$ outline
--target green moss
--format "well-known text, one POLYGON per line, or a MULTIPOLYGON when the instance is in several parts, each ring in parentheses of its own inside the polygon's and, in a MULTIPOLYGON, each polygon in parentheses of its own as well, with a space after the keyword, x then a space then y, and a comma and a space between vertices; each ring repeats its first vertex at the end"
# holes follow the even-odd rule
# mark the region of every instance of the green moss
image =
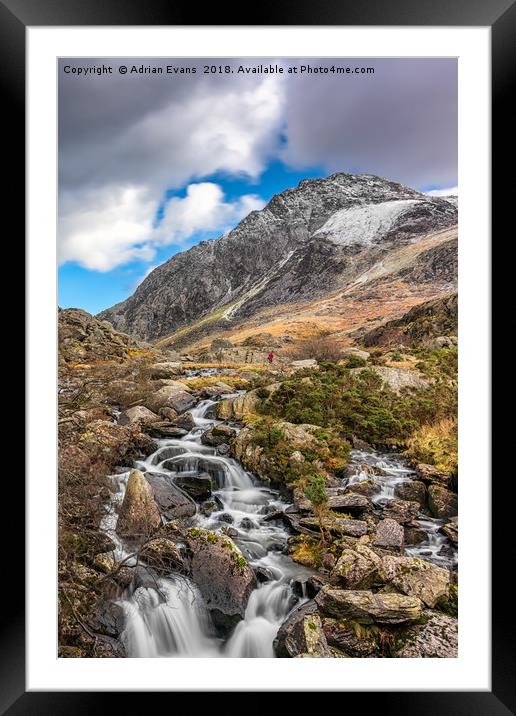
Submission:
POLYGON ((317 370, 305 371, 310 381, 302 381, 296 376, 285 381, 270 397, 262 400, 258 409, 264 414, 296 423, 309 423, 321 426, 321 431, 330 430, 334 433, 353 435, 369 442, 390 445, 403 445, 410 436, 420 425, 455 416, 457 412, 456 353, 452 348, 439 351, 419 352, 422 371, 433 380, 428 386, 419 389, 405 388, 399 394, 390 389, 373 369, 367 368, 357 373, 344 366, 331 363, 322 363, 317 370))

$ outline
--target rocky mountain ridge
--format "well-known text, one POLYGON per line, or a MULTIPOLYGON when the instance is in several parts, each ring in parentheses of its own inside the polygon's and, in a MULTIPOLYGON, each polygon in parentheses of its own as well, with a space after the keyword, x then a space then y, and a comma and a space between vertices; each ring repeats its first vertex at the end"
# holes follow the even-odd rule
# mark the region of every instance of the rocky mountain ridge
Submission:
MULTIPOLYGON (((370 175, 354 175, 338 173, 324 179, 302 181, 298 187, 276 194, 263 210, 251 212, 237 227, 219 239, 203 242, 175 256, 151 272, 129 299, 99 314, 117 329, 146 340, 161 339, 196 322, 209 322, 210 327, 226 330, 278 306, 288 306, 320 299, 338 289, 345 289, 373 266, 382 263, 391 253, 416 244, 427 235, 455 226, 457 219, 457 207, 446 198, 428 196, 406 186, 370 175)), ((424 263, 418 276, 411 277, 417 282, 432 280, 433 274, 443 272, 443 262, 438 249, 432 261, 424 263)), ((453 260, 445 256, 444 263, 452 267, 446 282, 448 289, 453 289, 454 275, 453 260)))

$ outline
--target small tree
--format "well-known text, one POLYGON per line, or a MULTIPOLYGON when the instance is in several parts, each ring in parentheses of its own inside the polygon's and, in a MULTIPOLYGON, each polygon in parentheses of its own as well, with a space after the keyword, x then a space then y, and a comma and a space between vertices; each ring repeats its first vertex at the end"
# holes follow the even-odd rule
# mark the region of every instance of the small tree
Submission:
POLYGON ((318 521, 319 527, 321 533, 322 541, 326 543, 326 537, 324 529, 324 518, 326 513, 328 497, 326 492, 324 475, 317 473, 310 476, 306 482, 303 490, 304 494, 311 503, 315 515, 318 521))

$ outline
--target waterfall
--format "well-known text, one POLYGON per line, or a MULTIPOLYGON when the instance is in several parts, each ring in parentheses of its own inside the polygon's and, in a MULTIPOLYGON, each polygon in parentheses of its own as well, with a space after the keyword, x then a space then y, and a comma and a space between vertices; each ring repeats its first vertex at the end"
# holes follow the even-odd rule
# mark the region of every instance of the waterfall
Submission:
MULTIPOLYGON (((135 464, 140 470, 168 474, 173 481, 178 474, 208 472, 212 478, 218 508, 206 516, 199 512, 191 519, 191 524, 215 531, 230 524, 234 540, 254 570, 261 568, 269 580, 260 584, 250 595, 243 618, 225 641, 216 631, 200 592, 190 579, 173 573, 164 577, 143 566, 146 577, 117 601, 125 612, 126 625, 121 637, 128 657, 181 657, 274 658, 273 642, 279 628, 295 605, 307 601, 306 589, 302 587, 302 598, 295 596, 292 586, 294 580, 303 584, 313 571, 295 563, 284 553, 289 534, 283 524, 265 519, 269 512, 288 508, 276 491, 261 485, 234 459, 218 455, 216 449, 202 444, 202 434, 222 421, 205 418, 206 413, 215 401, 204 400, 191 410, 195 427, 181 439, 159 439, 156 452, 135 464)), ((396 485, 414 478, 400 456, 353 450, 349 477, 342 481, 344 486, 371 479, 379 491, 372 501, 393 500, 396 485)), ((455 558, 446 537, 439 532, 442 522, 422 516, 418 523, 427 534, 426 541, 405 551, 410 555, 419 556, 444 566, 450 566, 455 558)), ((112 501, 100 527, 116 542, 115 556, 119 561, 132 553, 116 533, 117 510, 123 499, 130 470, 112 477, 114 488, 112 501)))

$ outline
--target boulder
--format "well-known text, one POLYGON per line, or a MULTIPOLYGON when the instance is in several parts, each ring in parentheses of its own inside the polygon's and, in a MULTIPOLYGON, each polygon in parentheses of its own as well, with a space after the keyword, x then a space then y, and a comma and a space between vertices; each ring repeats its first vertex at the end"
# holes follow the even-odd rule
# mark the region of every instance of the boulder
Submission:
POLYGON ((293 611, 279 629, 274 644, 277 657, 292 658, 303 655, 321 658, 332 658, 322 626, 321 618, 317 611, 315 603, 310 602, 293 611))
POLYGON ((178 374, 181 369, 181 361, 168 361, 166 362, 156 363, 150 366, 150 370, 151 378, 156 379, 165 379, 172 378, 178 374))
POLYGON ((206 473, 200 473, 196 475, 191 475, 179 473, 175 477, 175 484, 194 499, 198 501, 202 501, 210 497, 212 492, 212 481, 210 476, 206 473))
POLYGON ((419 502, 394 499, 388 501, 383 510, 383 519, 392 519, 399 523, 404 524, 411 522, 416 517, 420 510, 420 506, 419 502))
POLYGON ((162 516, 167 520, 190 517, 196 513, 196 508, 192 501, 174 484, 172 476, 166 474, 151 472, 147 472, 145 476, 152 489, 155 501, 162 516))
POLYGON ((328 508, 336 512, 344 512, 352 514, 360 514, 370 509, 371 509, 371 504, 367 497, 357 493, 350 492, 343 495, 330 496, 327 503, 328 508))
POLYGON ((417 464, 415 469, 418 480, 422 481, 429 484, 434 483, 438 483, 446 487, 450 485, 451 476, 450 474, 439 470, 435 467, 431 465, 423 463, 417 464))
MULTIPOLYGON (((366 361, 370 358, 370 352, 356 348, 351 347, 347 347, 342 349, 342 355, 349 357, 351 356, 359 358, 366 361)), ((339 365, 347 362, 344 360, 338 362, 339 365)))
POLYGON ((318 364, 316 359, 305 359, 301 360, 295 360, 290 363, 291 367, 296 370, 303 370, 307 368, 315 368, 318 364))
POLYGON ((230 420, 243 421, 248 414, 253 414, 256 410, 259 400, 257 392, 253 390, 237 397, 221 400, 217 405, 217 418, 225 420, 230 420))
POLYGON ((458 508, 458 500, 457 495, 439 484, 431 483, 428 489, 428 504, 431 512, 434 517, 445 520, 452 517, 457 516, 458 508))
POLYGON ((373 545, 383 548, 400 552, 403 550, 404 540, 404 528, 394 520, 389 518, 381 520, 378 524, 376 529, 376 533, 373 541, 373 545))
POLYGON ((448 571, 423 560, 411 557, 386 556, 381 561, 379 568, 379 574, 382 580, 393 585, 399 591, 409 596, 416 596, 428 607, 433 608, 439 602, 447 597, 450 580, 448 571))
POLYGON ((446 524, 441 527, 440 531, 448 537, 453 544, 458 545, 458 518, 454 517, 446 524))
POLYGON ((421 374, 414 370, 383 366, 374 366, 374 370, 378 373, 383 380, 385 384, 389 386, 394 392, 399 394, 404 388, 421 389, 427 387, 430 382, 421 374))
POLYGON ((186 541, 192 556, 190 562, 192 578, 198 587, 213 618, 216 625, 226 629, 231 628, 243 617, 250 594, 257 584, 255 575, 237 545, 226 535, 202 529, 190 529, 187 534, 186 541))
POLYGON ((176 542, 164 537, 157 537, 144 544, 140 553, 141 559, 148 565, 164 573, 177 572, 186 572, 186 565, 184 551, 176 542))
POLYGON ((206 445, 217 447, 224 443, 228 442, 236 436, 237 432, 236 430, 226 425, 221 424, 214 426, 204 433, 201 438, 201 442, 206 445))
POLYGON ((125 627, 126 619, 123 607, 115 601, 108 600, 104 600, 96 607, 93 613, 88 620, 89 626, 94 632, 115 638, 118 638, 122 633, 125 627))
POLYGON ((425 483, 419 480, 412 480, 410 481, 400 483, 394 487, 394 493, 396 497, 404 501, 417 502, 421 506, 425 505, 427 497, 427 491, 425 483))
POLYGON ((154 412, 158 412, 164 408, 172 408, 178 415, 194 407, 196 403, 196 398, 190 394, 188 386, 175 382, 172 384, 168 384, 151 394, 145 401, 145 406, 154 412))
POLYGON ((169 407, 163 406, 165 407, 160 408, 158 412, 161 417, 166 420, 173 422, 177 419, 178 415, 176 411, 169 407))
POLYGON ((185 436, 189 431, 176 425, 176 424, 169 421, 162 421, 160 422, 154 423, 148 426, 147 430, 152 437, 165 438, 180 438, 185 436))
POLYGON ((417 620, 421 617, 422 603, 418 598, 393 593, 383 594, 360 590, 347 590, 325 585, 314 598, 322 613, 340 619, 350 619, 363 624, 379 623, 384 624, 398 624, 417 620))
POLYGON ((458 658, 458 624, 457 619, 437 611, 427 610, 422 614, 426 619, 426 623, 409 625, 400 632, 396 641, 393 656, 397 658, 458 658))
POLYGON ((375 495, 380 491, 380 486, 371 479, 367 479, 347 485, 345 488, 342 488, 342 494, 346 495, 350 493, 355 494, 359 494, 367 497, 371 497, 375 495))
POLYGON ((148 424, 160 421, 160 417, 144 406, 135 406, 124 411, 120 417, 119 422, 122 425, 134 423, 148 424))
MULTIPOLYGON (((348 518, 335 518, 323 521, 323 526, 324 530, 335 535, 346 535, 354 537, 359 537, 366 534, 368 529, 366 521, 348 518)), ((300 527, 306 528, 314 532, 319 532, 319 521, 314 517, 303 517, 297 521, 300 527)))
POLYGON ((129 476, 123 501, 119 513, 116 529, 118 534, 129 537, 146 536, 161 526, 161 517, 150 485, 140 470, 133 469, 129 476))
POLYGON ((178 417, 174 421, 176 426, 185 430, 189 432, 196 426, 195 421, 190 411, 188 411, 178 417))
POLYGON ((365 548, 367 551, 358 552, 352 549, 345 549, 341 554, 331 574, 332 582, 337 583, 350 589, 367 589, 374 585, 378 578, 378 568, 381 560, 372 550, 365 548))
POLYGON ((228 384, 221 382, 217 382, 217 383, 210 385, 205 386, 201 389, 201 393, 200 393, 203 398, 216 398, 225 395, 231 394, 236 392, 234 387, 228 384))

